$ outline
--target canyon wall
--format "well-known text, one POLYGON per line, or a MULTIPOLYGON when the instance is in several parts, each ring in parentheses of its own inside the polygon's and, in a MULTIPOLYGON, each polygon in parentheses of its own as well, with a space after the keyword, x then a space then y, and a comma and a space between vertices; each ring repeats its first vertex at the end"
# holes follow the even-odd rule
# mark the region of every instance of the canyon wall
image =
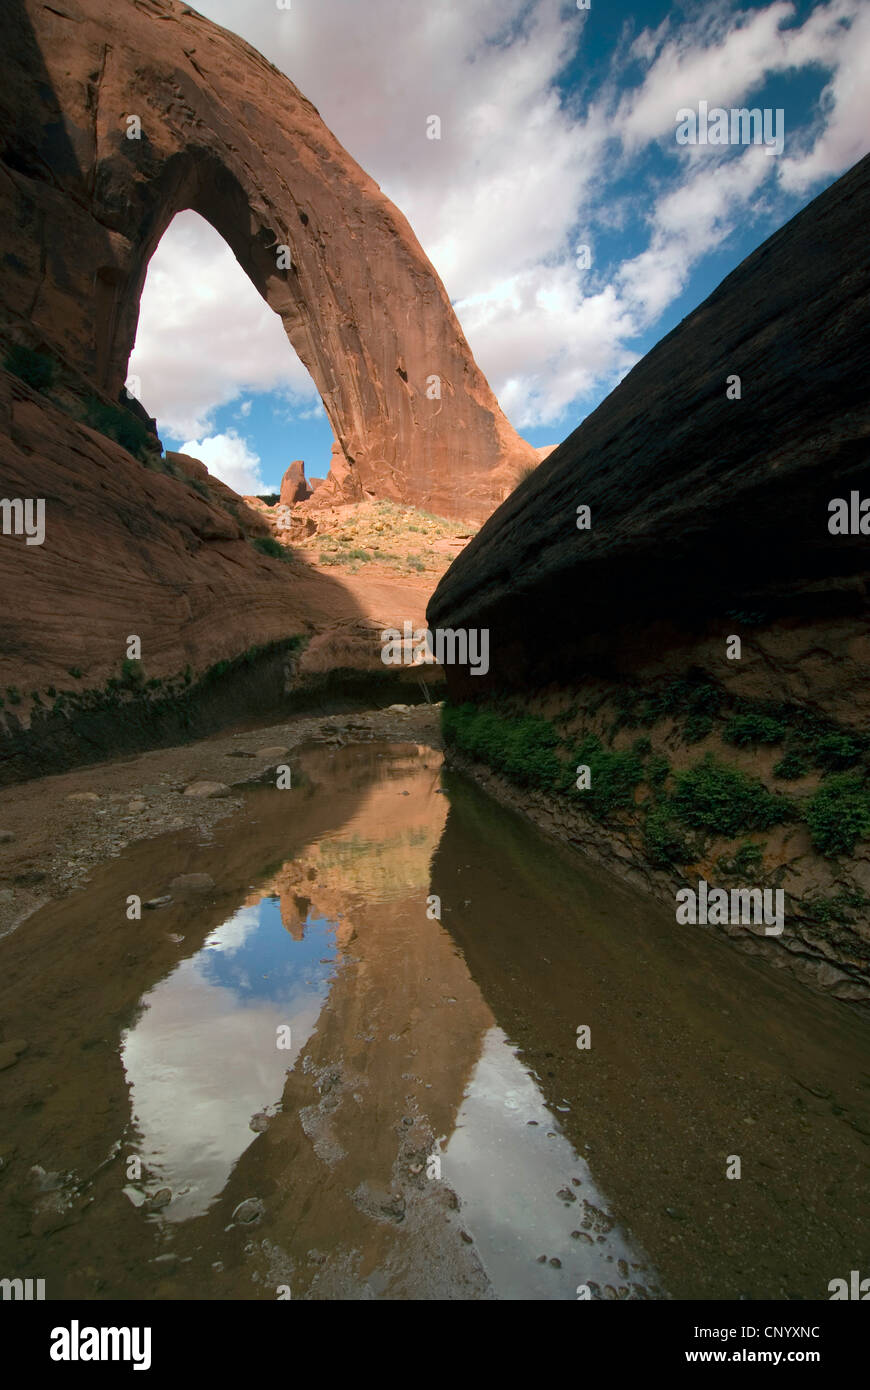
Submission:
POLYGON ((869 155, 747 258, 706 301, 664 339, 498 509, 446 573, 427 608, 430 627, 489 630, 488 670, 448 666, 447 683, 457 711, 447 730, 455 761, 478 771, 500 793, 560 835, 671 900, 679 883, 762 884, 785 892, 790 928, 779 938, 739 928, 737 935, 758 950, 787 952, 817 981, 849 998, 870 999, 870 634, 868 630, 870 265, 863 250, 870 213, 869 155), (591 767, 591 787, 575 786, 574 767, 591 767))

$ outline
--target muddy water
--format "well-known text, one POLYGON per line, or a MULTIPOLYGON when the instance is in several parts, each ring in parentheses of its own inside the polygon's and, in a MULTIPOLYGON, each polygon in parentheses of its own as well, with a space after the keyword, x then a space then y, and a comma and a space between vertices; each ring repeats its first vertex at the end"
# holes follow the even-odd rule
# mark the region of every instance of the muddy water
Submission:
POLYGON ((828 1298, 828 1283, 867 1263, 870 1034, 866 1021, 673 917, 556 846, 443 767, 429 747, 366 745, 296 755, 292 790, 261 788, 203 844, 192 835, 145 842, 96 872, 84 892, 46 908, 0 945, 0 1059, 0 1119, 0 1275, 46 1279, 48 1298, 576 1299, 579 1288, 595 1298, 828 1298), (172 901, 128 918, 129 896, 172 901), (187 874, 210 875, 210 887, 171 885, 187 874), (577 1029, 590 1028, 591 1047, 577 1048, 577 1029))

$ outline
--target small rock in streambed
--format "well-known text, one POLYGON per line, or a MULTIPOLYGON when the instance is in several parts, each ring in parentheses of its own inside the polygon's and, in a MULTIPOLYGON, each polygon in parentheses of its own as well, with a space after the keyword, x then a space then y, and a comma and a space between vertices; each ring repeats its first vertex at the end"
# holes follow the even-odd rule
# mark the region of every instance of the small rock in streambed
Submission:
POLYGON ((88 802, 95 802, 100 799, 99 795, 93 792, 75 792, 67 795, 65 799, 69 801, 88 802))
POLYGON ((172 1201, 172 1191, 168 1187, 160 1189, 146 1198, 144 1205, 145 1209, 149 1211, 156 1211, 165 1208, 172 1201))
POLYGON ((169 884, 170 889, 174 891, 207 891, 215 887, 215 882, 211 875, 204 873, 198 873, 194 872, 177 876, 169 884))
POLYGON ((133 800, 128 803, 127 809, 129 813, 140 813, 146 809, 146 802, 143 800, 133 800))
POLYGON ((150 910, 155 910, 166 906, 173 901, 171 894, 153 898, 143 903, 144 908, 150 910))
POLYGON ((229 794, 231 790, 229 786, 222 782, 199 781, 188 784, 184 789, 183 795, 187 797, 206 798, 220 797, 229 794))
POLYGON ((242 1201, 235 1209, 232 1214, 232 1220, 244 1224, 249 1224, 261 1218, 265 1213, 265 1206, 261 1199, 255 1198, 250 1198, 242 1201))
POLYGON ((254 1115, 249 1122, 249 1128, 256 1133, 261 1133, 266 1131, 269 1127, 271 1123, 271 1117, 264 1112, 261 1112, 254 1115))
POLYGON ((6 844, 14 841, 15 837, 13 832, 6 830, 0 830, 0 844, 6 844))

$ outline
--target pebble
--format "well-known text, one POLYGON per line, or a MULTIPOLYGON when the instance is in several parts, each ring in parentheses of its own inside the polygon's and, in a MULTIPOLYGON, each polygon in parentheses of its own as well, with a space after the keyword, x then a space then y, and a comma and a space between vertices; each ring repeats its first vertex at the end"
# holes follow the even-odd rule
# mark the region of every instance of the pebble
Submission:
POLYGON ((472 1244, 473 1240, 472 1236, 465 1231, 460 1229, 460 1235, 462 1239, 465 1243, 472 1244))
POLYGON ((249 1123, 249 1128, 256 1133, 260 1133, 264 1132, 268 1129, 272 1118, 263 1112, 254 1115, 249 1123))
POLYGON ((249 1224, 257 1220, 265 1214, 265 1206, 261 1199, 255 1198, 250 1198, 242 1201, 235 1209, 232 1214, 232 1220, 245 1224, 249 1224))
POLYGON ((140 813, 146 809, 146 802, 143 800, 134 800, 128 803, 128 812, 133 813, 140 813))
POLYGON ((561 1260, 555 1257, 554 1257, 549 1260, 550 1265, 555 1268, 562 1268, 561 1260))
POLYGON ((168 1187, 160 1189, 146 1198, 145 1205, 146 1209, 150 1211, 155 1211, 160 1210, 167 1206, 172 1200, 172 1191, 168 1187))
POLYGON ((230 791, 228 784, 221 782, 199 781, 189 784, 184 790, 183 795, 187 797, 209 798, 227 795, 230 791))
POLYGON ((163 896, 154 898, 143 903, 144 909, 155 910, 161 908, 170 904, 173 900, 171 895, 165 895, 163 896))
POLYGON ((215 887, 215 882, 211 875, 204 873, 198 873, 194 872, 177 876, 170 883, 169 887, 174 891, 207 891, 215 887))
POLYGON ((12 831, 4 830, 0 830, 0 844, 5 844, 14 841, 15 837, 12 831))
POLYGON ((576 1202, 576 1195, 568 1187, 564 1187, 557 1192, 557 1197, 567 1204, 576 1202))

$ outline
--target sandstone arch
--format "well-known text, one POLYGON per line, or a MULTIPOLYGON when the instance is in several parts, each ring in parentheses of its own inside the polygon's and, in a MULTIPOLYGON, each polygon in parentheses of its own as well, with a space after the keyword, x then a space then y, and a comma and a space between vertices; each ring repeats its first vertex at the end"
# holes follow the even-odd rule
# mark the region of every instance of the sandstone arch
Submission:
POLYGON ((404 217, 343 149, 296 87, 249 45, 174 0, 60 0, 50 8, 33 0, 11 0, 4 21, 19 63, 0 93, 8 254, 2 294, 6 323, 27 322, 113 397, 123 385, 148 261, 173 215, 190 207, 209 221, 227 242, 260 293, 281 316, 289 339, 317 385, 359 496, 366 489, 454 515, 485 517, 511 487, 520 467, 535 462, 534 450, 510 427, 472 356, 445 291, 404 217), (435 373, 441 380, 442 400, 427 399, 426 380, 435 373), (289 246, 293 269, 278 269, 276 250, 289 246), (141 138, 126 138, 131 114, 141 121, 141 138))

